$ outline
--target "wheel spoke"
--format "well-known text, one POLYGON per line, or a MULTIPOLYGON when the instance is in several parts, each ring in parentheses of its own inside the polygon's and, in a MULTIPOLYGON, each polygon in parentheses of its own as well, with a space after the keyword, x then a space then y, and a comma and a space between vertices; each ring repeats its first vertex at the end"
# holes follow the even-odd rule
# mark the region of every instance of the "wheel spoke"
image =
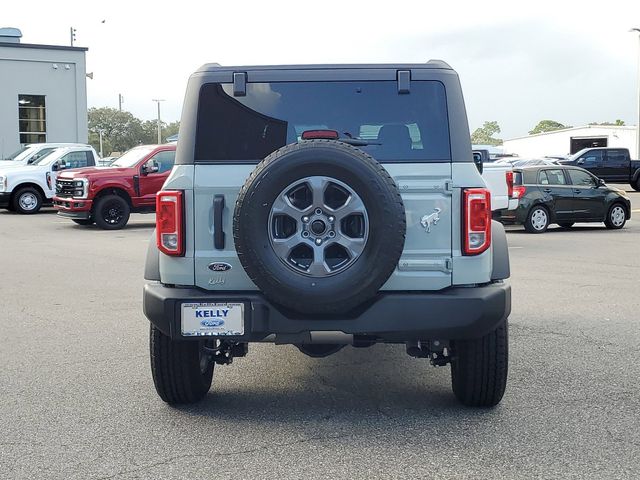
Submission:
POLYGON ((316 176, 307 178, 307 184, 308 184, 312 194, 312 206, 315 208, 326 208, 324 202, 324 195, 328 182, 328 180, 324 177, 316 176))
POLYGON ((329 271, 325 265, 324 256, 324 247, 314 245, 313 248, 314 255, 313 262, 309 265, 308 271, 311 275, 316 276, 325 276, 329 271))
POLYGON ((344 248, 349 254, 351 259, 353 259, 360 255, 364 249, 365 245, 365 239, 361 238, 350 238, 343 235, 338 235, 332 243, 336 243, 344 248))
POLYGON ((350 195, 344 205, 335 210, 335 215, 338 221, 343 219, 350 215, 358 213, 363 215, 366 211, 364 204, 360 198, 350 195))
POLYGON ((276 254, 281 258, 287 260, 289 257, 291 250, 302 242, 300 238, 296 234, 286 239, 282 239, 272 238, 272 242, 273 248, 276 254))
POLYGON ((286 215, 296 221, 296 225, 301 220, 301 216, 305 213, 298 209, 291 204, 289 199, 285 196, 287 195, 283 193, 277 197, 273 204, 272 211, 275 215, 280 214, 286 215))

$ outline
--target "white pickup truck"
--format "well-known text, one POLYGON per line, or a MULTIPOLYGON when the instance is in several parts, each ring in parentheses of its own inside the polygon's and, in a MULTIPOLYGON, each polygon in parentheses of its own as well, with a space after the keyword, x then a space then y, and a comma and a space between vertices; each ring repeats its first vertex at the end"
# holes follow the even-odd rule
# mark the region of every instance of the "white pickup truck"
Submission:
POLYGON ((513 210, 517 208, 518 204, 517 192, 513 191, 513 170, 511 164, 506 163, 485 163, 483 167, 482 175, 491 193, 491 203, 492 211, 505 210, 513 210))
POLYGON ((19 164, 10 166, 0 165, 0 206, 24 214, 30 214, 38 212, 44 203, 50 203, 55 193, 56 175, 58 171, 66 169, 79 168, 96 165, 98 155, 91 146, 75 146, 71 147, 56 148, 30 164, 19 164))

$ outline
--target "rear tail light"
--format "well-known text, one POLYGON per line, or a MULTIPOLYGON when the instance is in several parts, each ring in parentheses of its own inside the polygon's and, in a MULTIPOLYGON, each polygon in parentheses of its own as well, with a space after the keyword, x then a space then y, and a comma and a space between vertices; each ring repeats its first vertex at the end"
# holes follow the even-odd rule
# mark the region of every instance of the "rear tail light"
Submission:
POLYGON ((465 189, 463 194, 464 210, 464 246, 463 253, 466 255, 477 255, 487 250, 491 244, 491 207, 490 194, 489 190, 482 188, 476 188, 472 189, 465 189))
POLYGON ((156 222, 157 246, 160 251, 170 256, 183 256, 185 243, 184 239, 183 216, 183 210, 184 208, 182 191, 162 191, 157 193, 156 200, 156 222))
POLYGON ((526 187, 524 186, 515 186, 514 185, 513 190, 512 198, 519 199, 523 197, 526 192, 526 187))
POLYGON ((514 177, 513 171, 509 171, 505 173, 505 178, 506 180, 508 197, 511 198, 513 197, 514 177))

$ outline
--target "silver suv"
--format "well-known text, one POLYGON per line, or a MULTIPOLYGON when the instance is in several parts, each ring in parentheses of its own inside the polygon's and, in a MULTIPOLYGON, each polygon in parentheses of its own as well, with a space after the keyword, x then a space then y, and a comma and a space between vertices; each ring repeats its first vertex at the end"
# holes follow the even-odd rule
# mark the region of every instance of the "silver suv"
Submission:
POLYGON ((230 364, 234 357, 246 356, 250 341, 296 345, 302 353, 316 357, 328 356, 347 345, 365 347, 380 343, 404 344, 409 355, 428 359, 436 366, 451 364, 453 394, 465 405, 492 406, 500 402, 506 387, 508 348, 507 318, 510 312, 509 261, 504 228, 491 220, 491 197, 474 163, 465 108, 457 73, 441 60, 424 64, 227 67, 206 64, 190 77, 182 116, 175 167, 157 198, 157 232, 147 254, 143 310, 151 322, 150 349, 153 378, 159 397, 171 404, 197 401, 209 391, 215 364, 230 364))

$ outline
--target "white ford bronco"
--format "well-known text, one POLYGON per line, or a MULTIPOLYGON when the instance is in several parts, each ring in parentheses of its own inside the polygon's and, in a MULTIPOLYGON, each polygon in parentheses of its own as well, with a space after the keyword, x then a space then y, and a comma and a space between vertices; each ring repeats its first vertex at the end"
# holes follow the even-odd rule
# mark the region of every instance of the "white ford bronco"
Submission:
POLYGON ((511 306, 507 242, 503 226, 491 220, 491 196, 473 161, 466 111, 457 73, 441 60, 424 64, 259 66, 225 67, 215 64, 203 65, 189 80, 181 122, 175 166, 157 198, 157 228, 148 251, 145 270, 144 311, 150 322, 150 353, 153 378, 158 395, 170 405, 198 401, 210 390, 215 365, 230 364, 234 357, 246 356, 251 341, 296 345, 302 353, 316 357, 328 356, 347 345, 365 347, 380 343, 405 344, 408 355, 428 359, 435 366, 451 365, 453 393, 462 404, 473 406, 496 406, 506 387, 508 351, 507 319, 511 306))

